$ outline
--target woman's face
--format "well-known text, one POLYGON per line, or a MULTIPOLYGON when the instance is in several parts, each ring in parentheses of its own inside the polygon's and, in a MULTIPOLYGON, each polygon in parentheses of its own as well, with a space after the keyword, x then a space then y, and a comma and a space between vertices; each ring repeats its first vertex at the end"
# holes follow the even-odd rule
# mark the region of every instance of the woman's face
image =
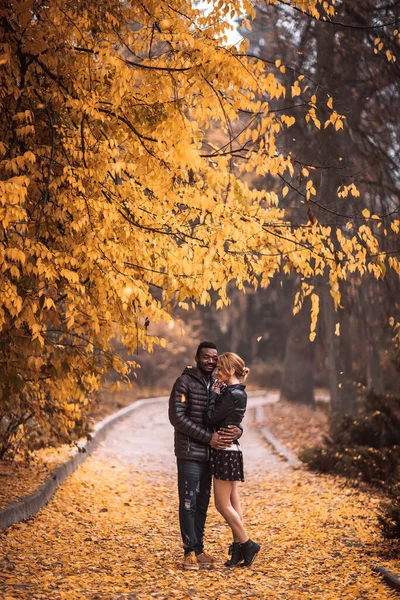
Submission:
POLYGON ((228 383, 229 380, 231 376, 230 373, 228 373, 224 372, 218 364, 215 370, 215 375, 219 382, 228 383))

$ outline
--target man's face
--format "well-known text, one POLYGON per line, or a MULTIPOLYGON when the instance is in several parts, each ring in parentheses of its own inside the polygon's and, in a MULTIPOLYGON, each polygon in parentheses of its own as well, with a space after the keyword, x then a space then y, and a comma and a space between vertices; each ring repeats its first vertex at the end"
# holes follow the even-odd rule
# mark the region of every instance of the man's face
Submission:
POLYGON ((198 369, 204 374, 211 375, 211 374, 216 366, 217 362, 218 355, 217 350, 210 348, 201 348, 198 355, 196 357, 196 361, 198 369))

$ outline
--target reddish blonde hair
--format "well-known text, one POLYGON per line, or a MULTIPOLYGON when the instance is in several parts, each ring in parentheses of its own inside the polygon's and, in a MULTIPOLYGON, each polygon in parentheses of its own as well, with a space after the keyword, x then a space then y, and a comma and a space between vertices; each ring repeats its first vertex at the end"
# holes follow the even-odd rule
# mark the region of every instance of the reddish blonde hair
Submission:
POLYGON ((243 359, 236 354, 231 352, 227 352, 222 354, 218 357, 217 366, 221 371, 228 374, 233 370, 236 377, 241 381, 245 381, 249 373, 249 369, 245 365, 243 359))

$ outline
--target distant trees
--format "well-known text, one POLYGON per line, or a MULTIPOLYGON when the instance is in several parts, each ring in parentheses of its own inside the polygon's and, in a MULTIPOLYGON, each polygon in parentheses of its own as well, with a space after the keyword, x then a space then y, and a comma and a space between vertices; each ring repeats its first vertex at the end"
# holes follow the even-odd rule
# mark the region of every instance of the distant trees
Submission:
MULTIPOLYGON (((301 77, 301 84, 308 87, 316 110, 310 114, 309 105, 303 101, 279 99, 273 108, 277 111, 290 109, 297 120, 291 129, 279 137, 277 144, 280 151, 290 151, 294 165, 294 174, 282 176, 280 191, 285 187, 288 195, 281 202, 293 226, 307 215, 332 228, 332 242, 337 247, 343 237, 351 239, 354 224, 367 218, 371 224, 371 214, 381 215, 372 228, 382 239, 384 247, 395 255, 398 251, 396 232, 390 228, 390 218, 400 212, 400 171, 393 159, 399 151, 399 138, 395 131, 398 120, 400 65, 395 59, 399 54, 399 31, 400 5, 366 1, 348 1, 337 4, 335 17, 331 19, 315 19, 281 4, 277 7, 258 2, 252 31, 243 31, 250 39, 249 52, 271 64, 278 57, 294 87, 301 77), (325 128, 324 117, 320 114, 322 97, 344 115, 344 127, 340 126, 340 135, 334 135, 331 128, 325 128), (308 196, 304 185, 308 172, 312 173, 319 199, 308 196), (352 182, 356 183, 360 194, 336 193, 352 182), (318 128, 309 126, 314 121, 318 128)), ((340 307, 336 306, 325 274, 314 282, 319 289, 323 320, 319 325, 320 339, 318 351, 325 354, 332 406, 336 410, 353 412, 355 396, 353 380, 360 377, 367 385, 379 392, 384 388, 381 353, 390 341, 389 317, 399 315, 399 277, 390 275, 382 287, 373 274, 365 277, 351 276, 341 285, 340 307), (363 366, 365 374, 353 373, 354 354, 363 366)), ((307 315, 296 317, 288 334, 282 378, 282 397, 312 403, 310 392, 315 353, 308 348, 307 315)), ((274 185, 268 177, 258 183, 259 187, 274 185)), ((341 253, 339 247, 336 256, 340 261, 341 253)), ((299 288, 293 287, 293 297, 299 288)))

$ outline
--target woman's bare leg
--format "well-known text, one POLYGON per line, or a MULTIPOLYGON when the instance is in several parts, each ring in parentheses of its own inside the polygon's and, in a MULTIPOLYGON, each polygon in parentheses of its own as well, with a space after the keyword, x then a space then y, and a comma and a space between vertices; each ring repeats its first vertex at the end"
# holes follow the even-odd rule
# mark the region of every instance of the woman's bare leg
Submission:
POLYGON ((234 484, 232 486, 231 496, 230 500, 233 507, 235 509, 239 516, 242 521, 244 519, 243 518, 241 506, 239 498, 238 487, 237 482, 235 481, 230 483, 234 484))
MULTIPOLYGON (((243 522, 243 518, 241 506, 239 498, 238 487, 236 480, 235 482, 231 482, 232 484, 232 489, 230 498, 231 504, 232 506, 239 516, 241 521, 243 522)), ((237 536, 233 535, 234 541, 238 542, 237 536)))
POLYGON ((230 527, 235 541, 242 543, 244 543, 249 539, 245 529, 242 523, 241 517, 232 505, 231 498, 232 493, 235 482, 221 480, 214 478, 214 491, 215 505, 218 511, 224 518, 230 527))

